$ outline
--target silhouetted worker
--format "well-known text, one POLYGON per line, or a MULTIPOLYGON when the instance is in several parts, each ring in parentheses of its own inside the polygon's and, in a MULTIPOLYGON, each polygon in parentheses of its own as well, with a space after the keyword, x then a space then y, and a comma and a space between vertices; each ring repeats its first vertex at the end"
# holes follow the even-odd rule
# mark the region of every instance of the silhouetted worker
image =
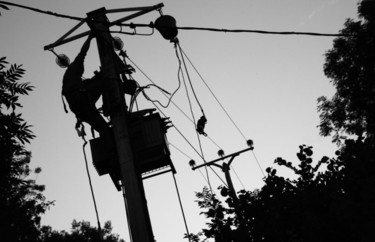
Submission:
POLYGON ((96 130, 105 141, 107 148, 112 147, 113 140, 109 126, 97 109, 95 104, 103 92, 104 81, 100 72, 96 72, 95 76, 90 79, 82 80, 82 76, 84 72, 84 61, 93 35, 89 35, 88 39, 84 43, 79 53, 72 63, 68 67, 63 78, 62 95, 64 95, 69 105, 70 109, 76 116, 78 123, 83 122, 90 124, 93 129, 96 130))

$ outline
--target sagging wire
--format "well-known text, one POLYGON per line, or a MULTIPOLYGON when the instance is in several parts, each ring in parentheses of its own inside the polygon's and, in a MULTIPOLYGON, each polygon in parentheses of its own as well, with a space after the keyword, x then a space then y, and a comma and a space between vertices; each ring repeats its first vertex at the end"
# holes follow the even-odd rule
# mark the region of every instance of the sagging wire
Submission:
MULTIPOLYGON (((175 175, 172 171, 172 174, 174 181, 175 186, 178 197, 179 202, 181 211, 183 216, 184 223, 187 235, 190 235, 186 219, 185 214, 182 203, 180 195, 179 190, 175 176, 175 175)), ((187 238, 189 241, 189 242, 191 241, 190 236, 187 236, 187 238)))
MULTIPOLYGON (((176 27, 177 29, 182 30, 187 30, 210 31, 216 32, 233 33, 253 33, 258 34, 281 35, 303 35, 307 36, 330 37, 353 37, 358 36, 355 34, 349 34, 343 33, 333 34, 327 33, 309 32, 287 31, 269 31, 261 30, 239 29, 229 29, 219 28, 197 27, 176 27)), ((5 1, 0 1, 0 3, 7 5, 14 6, 30 10, 36 12, 44 14, 51 15, 57 17, 70 19, 80 21, 85 20, 84 18, 67 15, 61 14, 55 12, 47 11, 18 4, 13 3, 5 1)), ((133 24, 134 26, 141 27, 145 27, 154 28, 153 24, 133 24)), ((115 25, 129 26, 129 24, 116 23, 115 25)), ((373 34, 368 37, 374 36, 373 34)))
MULTIPOLYGON (((232 123, 239 133, 247 143, 248 141, 244 134, 240 129, 238 125, 237 125, 224 107, 221 103, 217 96, 214 93, 202 76, 195 66, 192 62, 187 55, 180 46, 181 53, 184 55, 198 75, 204 84, 217 102, 226 115, 232 123)), ((259 167, 260 171, 261 172, 264 177, 265 175, 265 174, 261 165, 255 154, 254 150, 251 150, 252 152, 258 167, 259 167)))
POLYGON ((82 138, 84 142, 83 147, 83 151, 85 163, 86 170, 90 187, 92 197, 97 220, 98 227, 98 231, 100 240, 102 240, 102 231, 100 223, 99 215, 98 211, 95 197, 93 188, 90 174, 88 164, 85 148, 85 147, 87 144, 88 143, 85 138, 86 133, 85 132, 84 126, 82 123, 78 126, 76 126, 76 129, 79 136, 82 137, 82 138))
MULTIPOLYGON (((139 91, 143 93, 146 99, 154 103, 155 102, 157 103, 164 108, 168 108, 171 102, 172 103, 176 106, 176 104, 171 100, 180 88, 181 86, 181 80, 180 76, 182 73, 181 62, 178 56, 177 47, 176 49, 176 55, 179 62, 179 65, 177 73, 178 81, 178 85, 176 89, 175 89, 171 95, 169 92, 155 84, 149 76, 148 78, 148 75, 140 69, 138 65, 136 65, 127 55, 126 57, 152 84, 153 85, 148 85, 143 88, 139 91), (144 89, 148 88, 151 86, 157 87, 168 99, 168 101, 165 105, 160 102, 161 101, 156 100, 152 100, 144 91, 144 89), (167 93, 169 96, 169 97, 166 95, 167 93)), ((137 96, 139 94, 138 92, 137 96)))
MULTIPOLYGON (((172 97, 168 97, 164 92, 162 92, 170 101, 170 103, 172 103, 187 119, 194 124, 194 121, 178 106, 172 99, 172 98, 174 94, 172 94, 172 97)), ((147 78, 151 83, 155 84, 155 83, 140 67, 131 59, 127 56, 127 59, 147 78)), ((215 145, 220 149, 221 149, 220 145, 218 145, 209 135, 205 136, 215 145)), ((177 92, 180 87, 180 80, 179 82, 179 86, 174 92, 174 93, 177 92)), ((166 108, 170 105, 164 105, 164 106, 160 104, 163 108, 166 108)), ((179 70, 181 70, 180 67, 179 70)))

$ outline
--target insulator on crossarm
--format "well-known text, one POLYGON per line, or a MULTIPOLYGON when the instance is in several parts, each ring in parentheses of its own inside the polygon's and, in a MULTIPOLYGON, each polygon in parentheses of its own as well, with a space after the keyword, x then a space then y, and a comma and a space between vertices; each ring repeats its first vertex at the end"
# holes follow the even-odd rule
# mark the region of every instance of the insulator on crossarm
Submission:
POLYGON ((254 149, 254 144, 253 140, 250 139, 246 141, 247 145, 252 149, 254 149))
POLYGON ((224 156, 224 152, 221 148, 218 152, 218 154, 221 158, 222 157, 224 156))
POLYGON ((178 33, 178 30, 176 26, 176 21, 172 16, 166 15, 162 15, 155 21, 154 25, 155 27, 166 40, 171 40, 175 39, 178 33))
POLYGON ((56 58, 56 64, 62 68, 67 68, 70 64, 70 60, 67 56, 63 54, 59 54, 56 58))
POLYGON ((195 161, 196 160, 190 160, 189 163, 190 167, 193 168, 194 168, 196 164, 195 161))

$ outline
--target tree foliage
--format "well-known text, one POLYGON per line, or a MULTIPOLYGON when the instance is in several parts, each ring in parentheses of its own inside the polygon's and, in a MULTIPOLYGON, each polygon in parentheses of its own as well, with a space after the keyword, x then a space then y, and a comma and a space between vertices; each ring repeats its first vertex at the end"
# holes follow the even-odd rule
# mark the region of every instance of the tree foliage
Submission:
MULTIPOLYGON (((19 101, 20 95, 27 95, 34 88, 28 83, 19 83, 19 80, 25 72, 21 65, 11 64, 8 70, 6 68, 8 64, 5 57, 0 58, 0 155, 0 229, 2 241, 35 241, 39 234, 41 214, 45 212, 52 203, 46 200, 42 193, 45 189, 43 185, 36 184, 35 180, 28 178, 32 172, 29 166, 31 157, 31 153, 25 149, 24 144, 28 142, 35 137, 31 130, 29 125, 24 121, 21 114, 16 112, 19 107, 22 107, 19 101)), ((36 172, 40 172, 40 168, 36 172)))
POLYGON ((43 226, 41 230, 42 232, 39 241, 42 242, 124 242, 124 240, 120 239, 118 234, 112 234, 112 226, 110 221, 106 221, 104 227, 101 231, 102 235, 102 238, 99 237, 99 233, 97 228, 91 226, 90 222, 84 221, 79 221, 73 220, 71 229, 70 233, 64 231, 55 231, 49 226, 43 226))
POLYGON ((373 228, 375 224, 375 209, 373 205, 375 201, 375 192, 373 188, 375 184, 375 144, 367 140, 347 140, 345 148, 337 152, 337 158, 324 157, 317 162, 313 162, 312 155, 312 148, 302 145, 297 155, 299 162, 297 166, 281 158, 275 159, 275 163, 294 172, 295 178, 287 178, 277 175, 276 169, 268 168, 264 186, 259 190, 251 192, 243 190, 238 192, 239 203, 235 203, 229 194, 226 187, 221 187, 221 196, 225 199, 215 197, 206 187, 202 192, 197 193, 198 204, 208 220, 207 228, 196 234, 189 235, 192 241, 206 241, 212 238, 214 242, 231 241, 237 242, 244 241, 370 241, 374 235, 373 228))
POLYGON ((334 141, 340 141, 343 135, 371 136, 375 136, 375 39, 375 0, 364 0, 359 3, 358 8, 359 22, 348 18, 341 32, 347 36, 336 38, 333 43, 333 48, 326 53, 326 62, 324 66, 324 72, 336 89, 336 92, 332 98, 322 97, 318 98, 318 108, 321 120, 319 127, 322 135, 327 136, 334 133, 334 141))

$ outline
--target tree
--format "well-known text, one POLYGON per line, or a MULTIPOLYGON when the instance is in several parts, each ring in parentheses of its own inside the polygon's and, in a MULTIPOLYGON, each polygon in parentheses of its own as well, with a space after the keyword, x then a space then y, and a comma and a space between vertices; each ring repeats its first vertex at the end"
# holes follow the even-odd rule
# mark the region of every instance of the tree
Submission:
POLYGON ((318 98, 318 110, 320 114, 321 121, 319 126, 320 132, 324 137, 334 133, 334 141, 339 141, 344 135, 351 135, 371 137, 375 136, 375 49, 375 0, 363 0, 358 5, 358 9, 359 21, 348 19, 340 33, 346 36, 336 38, 333 43, 333 48, 326 53, 326 62, 324 66, 324 72, 336 88, 336 92, 332 98, 322 97, 318 98))
POLYGON ((79 221, 73 220, 72 225, 71 231, 72 232, 68 233, 64 230, 59 232, 54 230, 49 226, 43 226, 41 230, 42 232, 39 241, 42 242, 124 242, 124 240, 120 239, 118 234, 112 234, 112 226, 110 221, 105 222, 104 228, 102 230, 102 239, 99 238, 97 229, 91 226, 90 222, 84 221, 79 221))
POLYGON ((375 158, 374 146, 366 147, 364 142, 351 140, 346 143, 346 149, 342 152, 337 152, 337 158, 324 157, 314 164, 312 157, 312 147, 302 145, 297 155, 299 162, 297 166, 281 158, 274 159, 277 165, 292 170, 295 175, 295 179, 278 176, 276 169, 268 168, 264 186, 259 190, 251 192, 243 190, 238 192, 239 203, 235 204, 226 187, 221 187, 221 196, 225 199, 225 203, 222 202, 206 188, 201 192, 197 193, 198 204, 208 220, 207 228, 196 234, 189 235, 192 241, 206 241, 211 238, 214 242, 231 241, 235 242, 244 241, 370 241, 374 236, 373 228, 375 224, 375 209, 373 205, 375 201, 375 192, 373 188, 375 184, 375 158))
MULTIPOLYGON (((28 83, 20 83, 18 82, 25 72, 21 65, 14 64, 8 69, 6 69, 7 62, 5 57, 0 58, 0 155, 0 233, 3 241, 35 241, 39 234, 41 214, 45 212, 53 202, 46 201, 42 193, 45 189, 44 186, 36 184, 35 180, 28 178, 32 171, 29 167, 31 157, 31 153, 25 149, 24 144, 28 142, 35 137, 31 130, 29 125, 23 120, 21 113, 16 113, 16 109, 22 107, 19 101, 20 95, 27 95, 34 88, 28 83)), ((35 171, 40 172, 40 168, 35 171)))

